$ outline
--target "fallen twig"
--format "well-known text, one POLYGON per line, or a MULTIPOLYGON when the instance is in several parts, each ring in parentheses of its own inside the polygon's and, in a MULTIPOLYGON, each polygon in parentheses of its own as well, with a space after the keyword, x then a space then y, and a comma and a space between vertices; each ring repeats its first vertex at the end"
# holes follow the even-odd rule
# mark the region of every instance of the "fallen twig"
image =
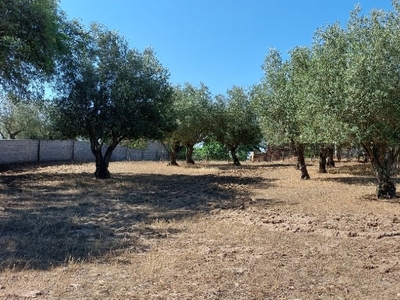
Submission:
POLYGON ((388 232, 390 233, 385 233, 381 234, 376 238, 379 239, 386 237, 400 236, 400 232, 388 232))

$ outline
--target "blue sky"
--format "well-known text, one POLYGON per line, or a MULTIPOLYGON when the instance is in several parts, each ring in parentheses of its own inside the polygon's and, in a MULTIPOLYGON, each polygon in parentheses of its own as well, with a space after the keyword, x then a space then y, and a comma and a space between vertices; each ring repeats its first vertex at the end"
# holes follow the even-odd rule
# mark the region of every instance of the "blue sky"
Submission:
POLYGON ((276 48, 284 55, 296 46, 306 46, 311 45, 313 35, 317 28, 338 21, 344 26, 356 4, 361 4, 363 14, 367 14, 372 8, 392 10, 391 0, 235 0, 60 0, 60 6, 67 14, 70 19, 77 19, 86 25, 95 22, 103 24, 110 30, 116 30, 128 40, 130 47, 141 51, 147 47, 153 47, 162 65, 170 71, 170 81, 174 84, 182 84, 188 82, 197 86, 201 81, 208 86, 213 94, 223 94, 234 85, 248 87, 258 82, 264 76, 261 67, 269 48, 276 48))

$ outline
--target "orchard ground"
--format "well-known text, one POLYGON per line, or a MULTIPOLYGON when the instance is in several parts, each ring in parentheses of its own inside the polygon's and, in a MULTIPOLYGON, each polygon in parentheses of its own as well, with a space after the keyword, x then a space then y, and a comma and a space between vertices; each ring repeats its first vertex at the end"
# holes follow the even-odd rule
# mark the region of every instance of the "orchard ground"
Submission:
POLYGON ((271 163, 246 163, 239 167, 221 163, 199 163, 192 167, 183 164, 179 167, 167 166, 167 162, 127 162, 110 164, 112 179, 103 181, 93 178, 94 164, 73 164, 18 167, 2 171, 0 179, 0 299, 7 299, 320 299, 400 299, 400 200, 377 201, 375 197, 375 180, 370 173, 369 165, 352 162, 339 163, 326 174, 317 174, 318 162, 308 162, 311 180, 303 181, 291 161, 271 163))

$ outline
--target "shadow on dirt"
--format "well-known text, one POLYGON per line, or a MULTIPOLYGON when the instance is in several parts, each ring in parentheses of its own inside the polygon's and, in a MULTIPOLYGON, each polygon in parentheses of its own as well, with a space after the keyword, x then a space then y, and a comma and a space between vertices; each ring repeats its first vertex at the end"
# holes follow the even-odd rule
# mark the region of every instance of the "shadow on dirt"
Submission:
MULTIPOLYGON (((326 178, 319 180, 326 181, 334 181, 346 184, 353 185, 377 185, 377 179, 374 175, 371 169, 371 165, 367 163, 360 163, 358 164, 351 164, 347 165, 345 164, 337 168, 330 168, 326 178), (345 177, 335 178, 329 177, 329 174, 347 174, 350 175, 345 177)), ((392 180, 396 183, 400 183, 400 179, 393 175, 392 180)))
POLYGON ((272 186, 272 182, 259 177, 248 177, 225 175, 151 175, 147 174, 129 175, 114 174, 112 179, 104 181, 94 179, 92 174, 50 173, 12 173, 0 177, 0 270, 13 268, 46 269, 72 261, 99 259, 111 253, 122 251, 144 252, 148 251, 145 239, 164 238, 182 231, 171 226, 153 226, 158 222, 167 222, 209 213, 221 209, 239 209, 246 203, 250 203, 249 186, 261 184, 265 187, 272 186))
POLYGON ((291 206, 295 206, 298 205, 298 202, 292 202, 288 203, 288 202, 277 199, 265 198, 255 198, 251 204, 251 208, 256 209, 267 209, 271 207, 283 206, 287 207, 291 206))
POLYGON ((363 163, 353 164, 355 163, 348 164, 344 163, 344 164, 337 168, 331 168, 329 169, 329 173, 340 173, 349 174, 355 176, 373 176, 372 170, 371 169, 371 165, 368 163, 363 163))
POLYGON ((372 177, 356 177, 348 176, 350 177, 346 177, 336 178, 328 177, 323 179, 319 179, 317 180, 326 181, 331 181, 338 182, 350 185, 372 185, 376 184, 377 181, 376 178, 372 177))
MULTIPOLYGON (((219 164, 214 163, 212 164, 212 168, 216 168, 220 170, 228 170, 234 168, 241 170, 239 169, 250 170, 261 169, 266 168, 266 169, 270 168, 289 167, 295 167, 295 164, 291 163, 285 163, 283 162, 279 163, 275 162, 271 163, 269 162, 261 163, 263 162, 258 162, 254 164, 251 163, 243 164, 239 166, 236 166, 231 163, 217 163, 219 164)), ((207 163, 203 163, 199 166, 207 166, 207 163)))

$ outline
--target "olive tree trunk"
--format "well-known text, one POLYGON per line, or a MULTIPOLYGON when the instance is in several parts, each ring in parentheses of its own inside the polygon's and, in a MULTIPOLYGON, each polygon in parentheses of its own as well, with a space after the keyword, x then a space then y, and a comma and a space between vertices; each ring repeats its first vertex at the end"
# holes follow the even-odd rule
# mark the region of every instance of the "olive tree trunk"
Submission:
POLYGON ((191 164, 195 164, 194 160, 193 159, 194 145, 192 144, 186 144, 186 163, 191 164))
POLYGON ((319 169, 318 173, 327 173, 326 169, 327 161, 327 148, 325 147, 321 147, 319 155, 319 169))
POLYGON ((366 151, 368 156, 371 160, 372 169, 377 179, 376 195, 378 199, 391 199, 396 198, 396 187, 394 183, 391 178, 395 161, 395 158, 397 154, 395 150, 390 148, 383 144, 375 144, 371 147, 364 146, 365 151, 366 151))
POLYGON ((334 156, 334 146, 332 145, 328 147, 327 148, 328 154, 327 167, 333 167, 333 168, 335 167, 334 156))
POLYGON ((230 147, 230 152, 233 160, 233 164, 237 166, 240 166, 241 164, 236 154, 237 147, 230 147))
POLYGON ((102 145, 96 142, 91 142, 91 150, 92 152, 95 157, 96 169, 94 174, 96 178, 101 179, 107 179, 111 177, 110 173, 108 169, 110 160, 112 155, 112 153, 116 146, 112 145, 108 146, 104 155, 103 156, 102 149, 102 145))
POLYGON ((301 179, 307 180, 311 178, 310 177, 308 173, 305 161, 305 147, 303 144, 299 143, 292 143, 292 144, 294 148, 294 152, 296 153, 297 157, 297 167, 301 172, 301 179))
POLYGON ((180 141, 174 141, 171 148, 170 156, 170 160, 169 165, 178 166, 177 159, 177 157, 180 151, 182 150, 183 146, 181 146, 180 141))

